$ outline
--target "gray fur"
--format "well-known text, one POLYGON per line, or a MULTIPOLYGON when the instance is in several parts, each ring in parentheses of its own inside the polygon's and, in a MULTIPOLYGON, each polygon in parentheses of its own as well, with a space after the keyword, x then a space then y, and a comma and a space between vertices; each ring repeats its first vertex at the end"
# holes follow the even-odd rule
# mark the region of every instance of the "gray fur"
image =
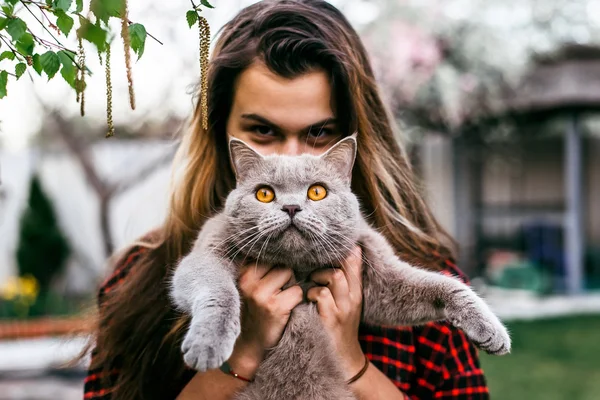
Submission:
MULTIPOLYGON (((446 319, 465 332, 468 337, 482 349, 493 354, 504 354, 510 351, 510 338, 505 328, 484 302, 467 286, 456 279, 410 265, 400 260, 384 237, 366 223, 360 212, 358 201, 350 189, 350 178, 356 151, 356 141, 352 136, 342 140, 322 156, 261 156, 241 141, 232 138, 230 148, 238 182, 236 187, 227 198, 224 210, 205 224, 190 254, 182 259, 173 277, 171 296, 176 306, 193 317, 182 346, 185 364, 200 371, 218 367, 231 355, 235 341, 240 332, 240 296, 236 286, 238 261, 256 260, 269 265, 285 265, 294 269, 295 279, 305 290, 312 285, 307 280, 309 274, 316 269, 339 265, 356 243, 363 247, 363 322, 382 325, 414 325, 446 319), (313 201, 307 198, 308 188, 316 182, 327 187, 327 195, 323 200, 313 201), (269 185, 276 193, 272 203, 261 203, 254 197, 259 186, 269 185), (302 209, 292 218, 281 209, 283 205, 298 205, 302 209)), ((277 346, 270 350, 256 372, 255 381, 237 396, 237 400, 284 399, 355 399, 345 383, 329 339, 322 327, 314 304, 303 303, 293 310, 284 334, 277 346)))

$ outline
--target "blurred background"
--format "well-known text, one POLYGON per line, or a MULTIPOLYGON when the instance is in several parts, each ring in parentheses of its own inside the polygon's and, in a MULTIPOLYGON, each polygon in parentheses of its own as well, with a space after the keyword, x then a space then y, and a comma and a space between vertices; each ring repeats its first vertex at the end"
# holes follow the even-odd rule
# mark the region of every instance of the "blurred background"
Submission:
MULTIPOLYGON (((583 0, 333 0, 362 35, 383 92, 400 129, 427 198, 441 222, 460 244, 459 266, 472 278, 473 284, 511 328, 514 343, 513 354, 503 357, 482 356, 493 399, 600 399, 600 130, 600 1, 583 0)), ((106 258, 160 223, 165 214, 174 135, 182 128, 192 109, 192 95, 199 76, 197 29, 189 29, 185 20, 187 1, 129 0, 129 15, 163 43, 148 39, 144 56, 132 69, 138 110, 129 110, 122 44, 117 39, 112 45, 113 96, 116 137, 105 140, 106 92, 103 69, 90 45, 87 63, 93 74, 86 83, 87 116, 81 118, 73 90, 59 79, 50 80, 36 76, 9 82, 7 97, 0 101, 0 399, 80 399, 85 366, 60 367, 80 350, 85 338, 64 335, 84 324, 79 311, 92 303, 99 283, 107 276, 106 258)), ((215 9, 204 12, 214 32, 250 1, 213 1, 215 9)))

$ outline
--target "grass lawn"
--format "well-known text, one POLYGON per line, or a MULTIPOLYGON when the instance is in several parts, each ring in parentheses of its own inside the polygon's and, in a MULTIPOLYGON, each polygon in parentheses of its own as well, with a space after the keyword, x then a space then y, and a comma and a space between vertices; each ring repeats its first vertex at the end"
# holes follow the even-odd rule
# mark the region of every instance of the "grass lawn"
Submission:
POLYGON ((485 371, 493 400, 600 400, 600 316, 577 316, 557 319, 507 323, 513 342, 511 355, 498 357, 480 353, 482 364, 485 371))

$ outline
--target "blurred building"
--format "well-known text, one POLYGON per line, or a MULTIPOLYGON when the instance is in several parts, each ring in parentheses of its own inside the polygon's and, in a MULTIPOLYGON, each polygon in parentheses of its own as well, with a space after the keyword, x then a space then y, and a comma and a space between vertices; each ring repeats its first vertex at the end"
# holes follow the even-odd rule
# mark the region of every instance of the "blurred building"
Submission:
POLYGON ((600 129, 594 116, 600 111, 600 47, 568 45, 553 53, 537 57, 514 91, 507 96, 503 107, 477 121, 477 130, 466 121, 455 137, 427 134, 421 145, 421 166, 432 203, 443 222, 454 234, 461 246, 461 264, 473 275, 484 275, 499 284, 543 291, 576 293, 586 288, 600 288, 600 129), (489 137, 502 128, 508 134, 498 137, 489 137))

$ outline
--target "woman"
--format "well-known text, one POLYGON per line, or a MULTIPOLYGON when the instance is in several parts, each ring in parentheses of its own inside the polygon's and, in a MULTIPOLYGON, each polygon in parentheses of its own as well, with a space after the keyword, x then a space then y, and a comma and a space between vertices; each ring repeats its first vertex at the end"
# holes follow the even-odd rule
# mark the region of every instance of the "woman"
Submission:
MULTIPOLYGON (((85 389, 85 399, 230 399, 248 383, 267 350, 279 342, 292 308, 302 300, 297 287, 281 290, 292 272, 263 265, 241 266, 240 287, 243 300, 242 333, 227 364, 238 376, 218 370, 196 373, 183 365, 180 343, 186 328, 168 300, 168 279, 178 260, 188 252, 202 224, 219 209, 235 183, 226 144, 229 136, 241 138, 263 154, 321 154, 340 138, 357 130, 359 150, 352 185, 370 222, 393 244, 401 258, 435 270, 464 277, 451 261, 450 241, 433 216, 418 191, 404 151, 395 140, 392 123, 382 103, 364 47, 346 19, 332 5, 320 0, 262 1, 243 10, 222 30, 209 66, 208 103, 208 130, 202 129, 202 106, 197 105, 188 134, 184 136, 176 161, 170 209, 164 225, 126 253, 99 292, 100 323, 96 331, 96 344, 85 389)), ((405 328, 361 326, 360 255, 356 253, 345 261, 345 274, 322 270, 311 277, 321 286, 307 294, 316 303, 325 328, 335 344, 343 368, 349 379, 366 366, 366 373, 349 385, 359 399, 429 399, 488 399, 488 392, 476 351, 461 332, 445 322, 405 328)))

